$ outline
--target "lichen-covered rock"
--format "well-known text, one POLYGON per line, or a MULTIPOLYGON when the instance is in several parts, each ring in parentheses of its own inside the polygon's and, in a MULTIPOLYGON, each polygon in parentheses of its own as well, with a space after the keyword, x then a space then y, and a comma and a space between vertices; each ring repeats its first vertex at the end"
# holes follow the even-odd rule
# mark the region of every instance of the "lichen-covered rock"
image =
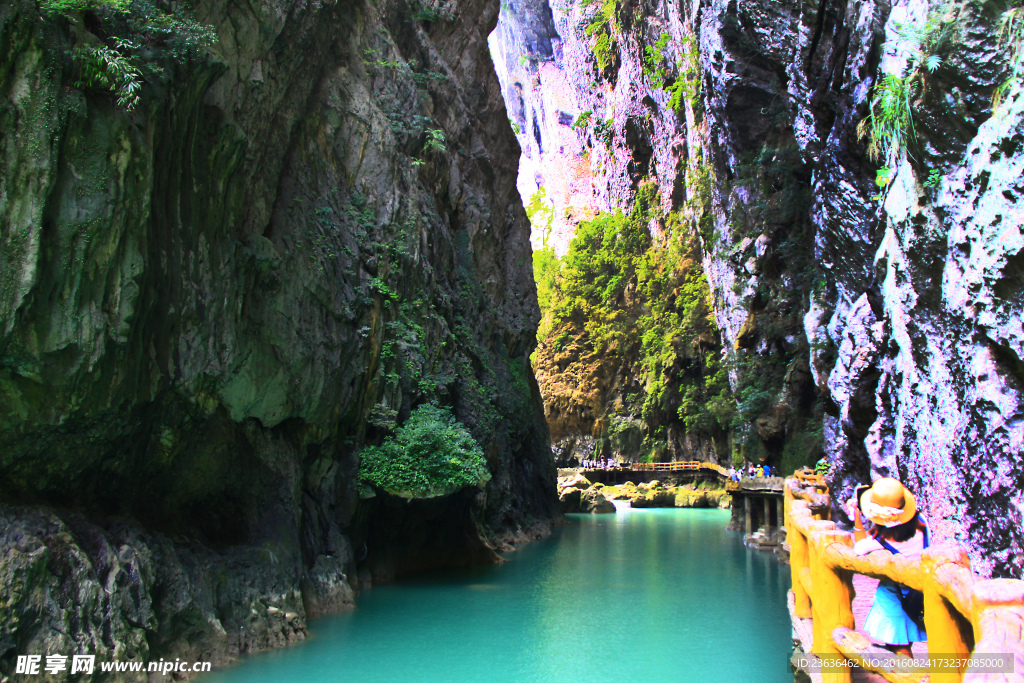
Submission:
POLYGON ((707 493, 703 491, 684 488, 676 491, 674 502, 675 507, 700 508, 710 507, 707 493))

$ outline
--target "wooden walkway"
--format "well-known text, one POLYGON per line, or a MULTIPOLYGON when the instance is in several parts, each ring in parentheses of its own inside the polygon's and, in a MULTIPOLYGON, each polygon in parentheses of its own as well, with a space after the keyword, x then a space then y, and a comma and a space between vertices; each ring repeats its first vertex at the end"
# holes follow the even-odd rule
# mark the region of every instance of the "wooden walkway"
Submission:
POLYGON ((580 472, 603 471, 638 472, 652 472, 705 471, 709 470, 724 478, 729 478, 729 471, 717 463, 697 461, 671 461, 673 462, 649 463, 626 463, 620 466, 611 468, 571 468, 580 472))

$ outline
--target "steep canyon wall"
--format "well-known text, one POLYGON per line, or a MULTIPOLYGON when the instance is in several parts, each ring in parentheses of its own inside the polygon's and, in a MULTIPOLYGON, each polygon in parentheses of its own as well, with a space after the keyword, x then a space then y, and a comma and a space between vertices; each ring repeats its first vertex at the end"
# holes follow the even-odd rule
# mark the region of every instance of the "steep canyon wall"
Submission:
MULTIPOLYGON (((549 24, 536 25, 537 2, 503 4, 497 37, 506 41, 529 25, 560 47, 549 59, 500 61, 502 84, 523 84, 519 136, 539 136, 558 125, 577 134, 582 150, 573 160, 590 171, 558 170, 551 145, 538 166, 554 178, 548 188, 559 215, 576 200, 563 177, 587 175, 597 208, 631 207, 643 183, 656 182, 665 211, 684 210, 692 216, 737 408, 730 447, 748 457, 786 465, 829 457, 833 490, 842 499, 859 483, 876 476, 897 476, 919 493, 924 513, 939 538, 955 539, 970 549, 975 568, 983 573, 1020 576, 1024 562, 1022 521, 1021 308, 1021 99, 1014 84, 996 108, 993 93, 1011 77, 1011 48, 997 40, 1003 4, 909 0, 812 3, 706 0, 670 3, 641 0, 578 3, 554 1, 549 24), (911 127, 904 147, 872 155, 872 101, 896 85, 902 88, 911 127), (545 82, 574 84, 569 106, 552 112, 545 82), (600 129, 578 124, 589 113, 600 129)), ((598 439, 621 404, 614 389, 593 407, 577 399, 576 434, 598 439)), ((550 421, 559 393, 545 386, 545 374, 556 375, 542 340, 538 368, 550 421)), ((701 448, 683 443, 674 452, 701 455, 701 448)))
POLYGON ((16 653, 94 653, 101 659, 201 658, 221 664, 239 654, 304 638, 306 618, 351 604, 353 589, 412 570, 496 560, 495 550, 558 514, 547 430, 529 360, 539 314, 530 266, 530 229, 515 188, 517 147, 485 43, 499 13, 497 2, 316 1, 235 3, 207 0, 195 3, 195 22, 212 27, 216 39, 208 48, 188 50, 99 2, 64 15, 29 0, 0 5, 0 566, 0 671, 8 673, 16 653), (358 483, 358 449, 382 440, 418 406, 430 400, 449 407, 482 447, 492 479, 484 486, 424 500, 406 500, 358 483), (124 57, 142 76, 134 111, 89 75, 82 51, 124 57))

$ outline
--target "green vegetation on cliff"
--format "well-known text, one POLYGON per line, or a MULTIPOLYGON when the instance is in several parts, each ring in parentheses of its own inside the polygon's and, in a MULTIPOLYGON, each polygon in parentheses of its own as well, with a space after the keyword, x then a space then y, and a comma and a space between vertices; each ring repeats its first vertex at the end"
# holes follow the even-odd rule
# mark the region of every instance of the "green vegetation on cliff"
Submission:
POLYGON ((166 11, 150 0, 42 0, 39 5, 43 15, 55 21, 65 20, 75 24, 86 24, 85 15, 91 20, 85 30, 71 32, 76 38, 71 53, 79 77, 75 87, 88 91, 107 92, 114 96, 119 107, 131 112, 138 105, 144 81, 163 77, 165 69, 160 63, 162 55, 174 63, 182 63, 196 56, 199 50, 214 44, 216 37, 214 27, 198 23, 184 4, 175 3, 172 11, 166 11))
MULTIPOLYGON (((549 248, 535 251, 535 271, 543 314, 542 349, 559 368, 571 364, 584 366, 568 374, 604 374, 596 367, 608 362, 621 363, 630 379, 621 403, 607 414, 594 416, 598 431, 611 442, 614 450, 634 450, 626 445, 643 440, 642 451, 647 458, 664 453, 669 425, 680 422, 687 433, 720 434, 730 426, 734 409, 710 303, 710 291, 701 265, 695 227, 679 211, 664 216, 656 184, 648 183, 637 190, 632 211, 601 212, 592 220, 579 223, 567 254, 560 261, 549 248), (652 238, 651 226, 659 226, 652 238)), ((541 213, 532 201, 534 221, 541 213)))
POLYGON ((466 486, 482 485, 490 479, 483 452, 466 428, 456 420, 449 410, 430 404, 424 404, 414 410, 407 421, 379 446, 367 446, 362 451, 359 470, 360 479, 396 494, 423 497, 447 494, 466 486))

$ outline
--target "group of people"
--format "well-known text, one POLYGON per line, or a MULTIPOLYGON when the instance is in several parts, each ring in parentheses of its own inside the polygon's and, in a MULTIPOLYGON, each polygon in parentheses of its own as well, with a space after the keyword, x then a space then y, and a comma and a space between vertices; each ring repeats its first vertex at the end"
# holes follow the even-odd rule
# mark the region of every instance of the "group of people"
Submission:
POLYGON ((732 467, 729 471, 730 479, 739 483, 742 477, 757 478, 764 478, 776 476, 776 470, 767 464, 757 465, 750 463, 747 467, 738 469, 732 467))
POLYGON ((618 467, 618 465, 614 459, 602 457, 596 460, 582 460, 582 467, 585 469, 610 469, 618 467))

